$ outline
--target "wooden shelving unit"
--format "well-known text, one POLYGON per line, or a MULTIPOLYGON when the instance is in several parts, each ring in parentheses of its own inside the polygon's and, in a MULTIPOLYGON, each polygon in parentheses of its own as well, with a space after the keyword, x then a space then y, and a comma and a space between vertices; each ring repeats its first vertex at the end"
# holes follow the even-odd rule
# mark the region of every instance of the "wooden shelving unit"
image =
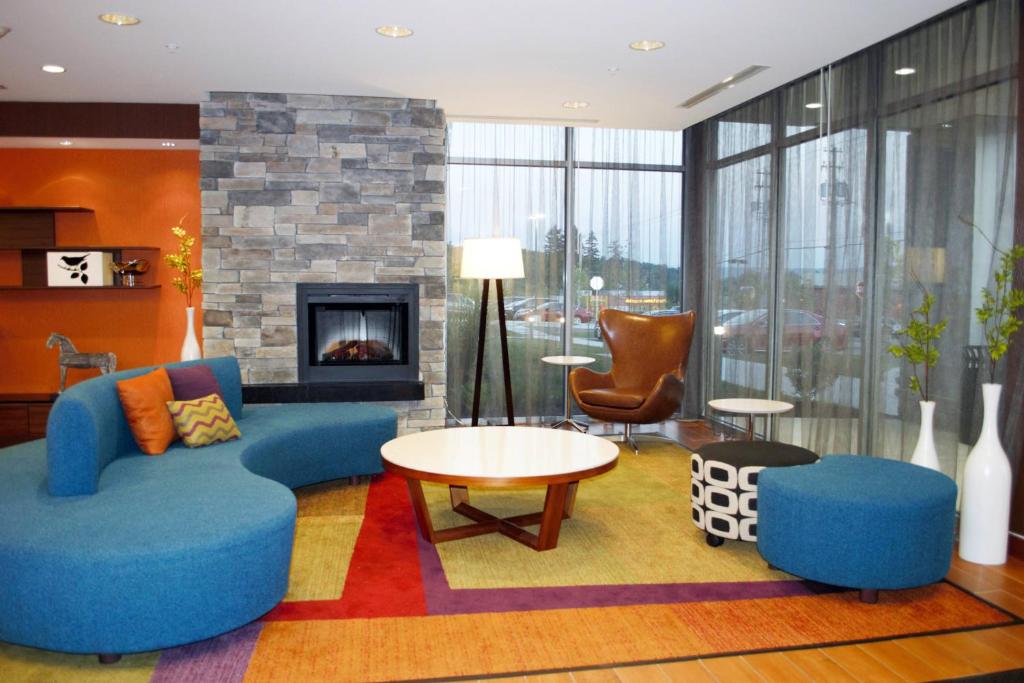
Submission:
MULTIPOLYGON (((0 250, 19 251, 22 271, 22 284, 0 286, 0 291, 32 291, 53 290, 100 291, 121 290, 142 291, 159 289, 160 285, 143 282, 131 287, 120 285, 86 286, 47 286, 47 252, 98 252, 111 253, 113 261, 123 261, 135 258, 145 258, 153 267, 158 264, 160 248, 150 246, 130 246, 66 245, 56 244, 55 217, 57 213, 92 213, 92 209, 78 206, 50 207, 0 207, 0 250)), ((151 273, 136 276, 140 279, 150 280, 155 276, 151 273)))
POLYGON ((0 207, 0 249, 43 248, 56 246, 56 214, 61 213, 93 213, 92 209, 79 206, 45 207, 21 206, 0 207))

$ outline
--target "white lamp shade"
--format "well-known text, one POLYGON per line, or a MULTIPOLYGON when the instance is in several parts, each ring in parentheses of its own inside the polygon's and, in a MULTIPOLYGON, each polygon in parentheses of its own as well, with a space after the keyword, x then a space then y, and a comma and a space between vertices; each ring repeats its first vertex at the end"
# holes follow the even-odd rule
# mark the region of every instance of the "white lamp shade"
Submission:
POLYGON ((476 238, 463 240, 460 277, 472 279, 520 279, 525 278, 521 244, 518 238, 476 238))

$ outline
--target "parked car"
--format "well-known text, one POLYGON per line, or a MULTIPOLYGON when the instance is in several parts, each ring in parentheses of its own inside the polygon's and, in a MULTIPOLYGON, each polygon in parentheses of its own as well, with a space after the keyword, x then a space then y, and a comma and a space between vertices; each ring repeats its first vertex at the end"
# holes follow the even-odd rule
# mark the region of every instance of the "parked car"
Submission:
MULTIPOLYGON (((510 317, 515 320, 526 320, 531 313, 541 306, 550 303, 561 303, 553 299, 541 297, 529 297, 518 303, 510 317)), ((506 309, 506 316, 508 317, 508 312, 506 309)))
MULTIPOLYGON (((845 348, 847 340, 847 330, 845 325, 840 324, 826 325, 823 318, 809 311, 798 309, 785 309, 782 333, 782 348, 786 350, 822 342, 835 348, 845 348)), ((767 351, 769 343, 769 317, 766 308, 746 311, 732 317, 722 325, 721 343, 723 353, 735 354, 753 351, 767 351)))
POLYGON ((512 318, 517 308, 527 301, 528 297, 522 296, 515 296, 511 297, 505 297, 504 302, 504 306, 506 318, 512 318))
POLYGON ((655 316, 661 316, 676 315, 680 313, 679 306, 675 306, 667 309, 662 309, 650 311, 646 313, 646 315, 655 316))
POLYGON ((721 325, 741 314, 747 312, 743 309, 722 309, 718 311, 717 325, 721 325))
MULTIPOLYGON (((530 322, 564 322, 565 319, 563 303, 555 301, 542 304, 532 311, 527 314, 524 319, 530 322)), ((574 311, 574 319, 580 323, 590 323, 593 319, 593 313, 584 307, 577 306, 574 311)))
POLYGON ((505 306, 505 316, 516 321, 523 321, 529 313, 533 311, 539 306, 554 300, 546 297, 523 297, 522 300, 516 302, 514 306, 505 306))

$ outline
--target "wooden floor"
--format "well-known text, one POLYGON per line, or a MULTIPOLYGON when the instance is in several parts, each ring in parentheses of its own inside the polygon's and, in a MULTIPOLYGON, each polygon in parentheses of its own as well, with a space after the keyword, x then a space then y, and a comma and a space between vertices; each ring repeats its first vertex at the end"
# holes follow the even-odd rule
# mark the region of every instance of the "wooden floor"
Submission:
MULTIPOLYGON (((754 682, 758 683, 822 681, 883 683, 943 680, 1024 668, 1024 624, 942 635, 903 638, 859 644, 737 656, 726 656, 651 665, 586 670, 531 676, 506 677, 499 679, 538 683, 579 683, 754 682)), ((1024 560, 1011 557, 1006 565, 994 567, 970 564, 955 557, 947 579, 1024 620, 1024 560)), ((736 437, 700 421, 670 421, 652 427, 692 449, 709 442, 736 437)), ((596 423, 590 430, 593 434, 614 433, 614 427, 596 423)))
MULTIPOLYGON (((644 434, 659 434, 679 443, 689 450, 695 450, 706 444, 719 441, 744 438, 743 431, 723 424, 714 424, 704 420, 678 420, 672 419, 657 424, 636 426, 634 432, 641 450, 645 440, 652 437, 645 437, 644 434)), ((622 424, 601 422, 592 419, 589 424, 588 433, 598 435, 622 434, 622 424)))
MULTIPOLYGON (((509 680, 533 683, 581 683, 754 682, 758 683, 823 681, 879 683, 896 682, 935 681, 1024 668, 1024 624, 1012 626, 933 636, 913 637, 859 644, 737 656, 727 656, 639 666, 595 669, 530 676, 506 677, 491 680, 509 680)), ((948 579, 1024 619, 1024 561, 1013 558, 1004 566, 989 567, 967 563, 955 558, 948 579)), ((1014 680, 1024 680, 1023 672, 1014 680)))

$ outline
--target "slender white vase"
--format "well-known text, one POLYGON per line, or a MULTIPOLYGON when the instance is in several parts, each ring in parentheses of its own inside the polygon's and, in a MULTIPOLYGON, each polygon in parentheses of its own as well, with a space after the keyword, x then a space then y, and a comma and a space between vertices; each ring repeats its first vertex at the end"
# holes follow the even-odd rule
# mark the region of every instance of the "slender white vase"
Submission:
POLYGON ((1001 445, 998 429, 998 413, 1002 385, 985 383, 983 387, 984 420, 979 440, 969 454, 965 466, 960 516, 959 554, 962 559, 974 563, 990 565, 1004 564, 1007 559, 1011 488, 1011 467, 1007 456, 1001 445))
POLYGON ((186 312, 187 328, 180 355, 182 361, 195 360, 202 358, 202 354, 195 334, 194 317, 195 310, 194 307, 186 307, 186 312))
POLYGON ((921 419, 918 440, 912 455, 911 463, 941 472, 934 440, 933 427, 935 401, 920 401, 921 419))

